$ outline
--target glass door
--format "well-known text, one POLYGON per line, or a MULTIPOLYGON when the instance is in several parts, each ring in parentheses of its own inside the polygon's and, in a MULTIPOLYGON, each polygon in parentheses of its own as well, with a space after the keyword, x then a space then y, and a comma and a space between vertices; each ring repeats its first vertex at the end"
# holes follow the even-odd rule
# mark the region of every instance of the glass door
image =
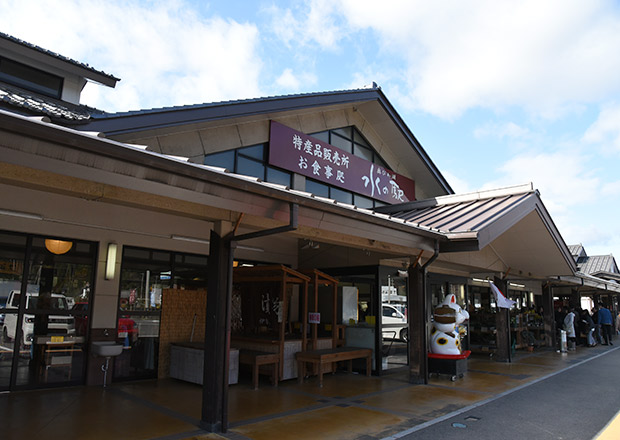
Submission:
POLYGON ((397 368, 406 366, 409 362, 408 356, 409 354, 408 346, 409 340, 408 307, 408 295, 407 278, 399 275, 398 271, 385 268, 381 268, 381 286, 382 314, 381 319, 382 349, 383 360, 382 365, 383 370, 397 368))
POLYGON ((0 296, 4 305, 2 311, 2 341, 0 345, 0 385, 4 390, 45 387, 50 385, 83 383, 85 370, 85 342, 87 337, 90 296, 90 287, 93 282, 97 244, 78 240, 62 239, 0 232, 0 296))

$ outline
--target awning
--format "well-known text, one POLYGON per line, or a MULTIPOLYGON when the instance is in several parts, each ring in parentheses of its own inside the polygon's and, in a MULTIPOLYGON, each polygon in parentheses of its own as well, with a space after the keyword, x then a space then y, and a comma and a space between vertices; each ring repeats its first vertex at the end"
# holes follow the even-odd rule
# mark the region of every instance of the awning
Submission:
POLYGON ((541 276, 573 275, 577 268, 570 251, 543 204, 538 191, 533 189, 531 184, 467 194, 445 196, 393 206, 381 207, 379 211, 401 219, 407 223, 440 231, 448 240, 440 244, 440 252, 475 252, 490 247, 497 256, 507 267, 519 270, 526 274, 535 274, 541 276))

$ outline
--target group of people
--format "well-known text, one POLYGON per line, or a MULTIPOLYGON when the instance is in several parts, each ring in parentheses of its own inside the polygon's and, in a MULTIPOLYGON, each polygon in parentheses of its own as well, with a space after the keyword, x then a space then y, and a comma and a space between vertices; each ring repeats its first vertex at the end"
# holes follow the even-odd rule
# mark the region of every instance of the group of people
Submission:
POLYGON ((607 345, 613 345, 613 333, 617 334, 620 329, 620 314, 614 319, 611 312, 603 303, 599 302, 592 310, 592 314, 587 310, 570 307, 563 307, 556 312, 556 324, 557 328, 565 330, 567 334, 567 340, 568 350, 574 351, 577 345, 581 345, 592 347, 598 344, 607 345))

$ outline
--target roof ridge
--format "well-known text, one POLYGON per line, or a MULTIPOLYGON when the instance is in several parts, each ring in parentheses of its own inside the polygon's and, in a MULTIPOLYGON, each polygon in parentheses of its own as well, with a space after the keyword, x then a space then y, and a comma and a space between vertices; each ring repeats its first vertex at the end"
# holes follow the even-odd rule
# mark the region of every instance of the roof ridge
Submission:
POLYGON ((220 101, 198 103, 182 105, 176 105, 143 109, 133 110, 118 112, 107 112, 97 115, 97 118, 101 119, 126 116, 138 114, 142 114, 195 109, 205 107, 214 107, 235 104, 239 104, 263 101, 277 100, 313 96, 323 96, 333 94, 337 94, 357 92, 373 90, 381 90, 374 82, 372 86, 363 87, 351 89, 343 89, 327 91, 309 92, 293 94, 277 95, 271 95, 254 98, 235 99, 220 101))

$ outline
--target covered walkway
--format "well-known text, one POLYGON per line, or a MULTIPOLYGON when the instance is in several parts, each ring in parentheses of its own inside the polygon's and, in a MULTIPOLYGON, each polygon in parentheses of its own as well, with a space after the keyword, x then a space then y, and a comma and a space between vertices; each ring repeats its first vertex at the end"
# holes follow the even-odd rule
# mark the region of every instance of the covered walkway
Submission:
POLYGON ((301 385, 293 380, 281 382, 278 387, 271 387, 267 377, 263 377, 258 391, 252 391, 250 375, 242 375, 239 384, 230 387, 230 428, 226 435, 209 434, 199 429, 202 393, 202 387, 171 379, 115 384, 106 388, 91 386, 27 392, 16 392, 0 396, 0 410, 9 439, 35 438, 60 439, 74 438, 85 439, 216 439, 220 438, 241 439, 380 439, 393 436, 416 427, 464 410, 568 368, 585 360, 618 348, 599 346, 593 348, 579 347, 576 352, 561 354, 551 350, 541 349, 532 353, 518 351, 512 363, 495 362, 487 356, 473 356, 468 363, 469 370, 463 379, 453 382, 447 377, 432 377, 428 385, 409 385, 406 371, 375 377, 340 372, 325 376, 324 388, 318 388, 318 379, 314 376, 301 385))

